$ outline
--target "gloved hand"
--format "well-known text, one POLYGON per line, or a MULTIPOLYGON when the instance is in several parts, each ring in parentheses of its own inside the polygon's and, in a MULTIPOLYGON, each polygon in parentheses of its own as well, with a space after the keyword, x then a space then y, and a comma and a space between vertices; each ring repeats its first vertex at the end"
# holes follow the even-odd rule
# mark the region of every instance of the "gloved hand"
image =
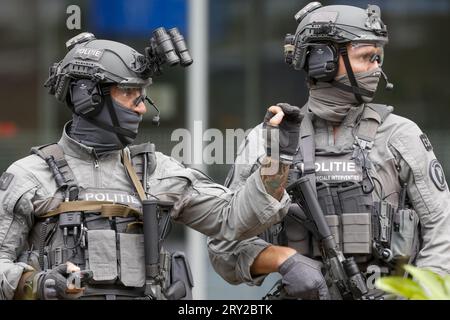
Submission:
POLYGON ((322 263, 296 253, 290 257, 283 263, 279 266, 279 272, 282 276, 282 283, 287 294, 292 297, 310 300, 312 299, 329 300, 330 296, 326 282, 321 271, 322 263))
POLYGON ((80 277, 80 268, 69 262, 62 264, 48 271, 43 271, 39 272, 35 271, 24 274, 25 279, 19 282, 18 292, 16 292, 16 298, 23 299, 38 299, 43 300, 66 299, 77 299, 83 294, 84 288, 75 286, 72 280, 76 277, 80 277))
POLYGON ((280 157, 280 160, 290 163, 292 161, 298 145, 299 139, 300 124, 303 118, 299 108, 295 106, 292 106, 286 103, 278 103, 277 105, 269 108, 265 116, 264 121, 263 128, 267 129, 266 140, 266 149, 267 155, 277 159, 280 157), (279 154, 271 148, 279 145, 279 154), (282 117, 281 124, 279 118, 282 117))

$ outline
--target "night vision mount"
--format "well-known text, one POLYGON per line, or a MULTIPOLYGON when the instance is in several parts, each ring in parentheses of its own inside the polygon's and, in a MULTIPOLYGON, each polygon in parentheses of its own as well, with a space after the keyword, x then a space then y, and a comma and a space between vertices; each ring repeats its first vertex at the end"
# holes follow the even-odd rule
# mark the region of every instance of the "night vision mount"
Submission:
POLYGON ((147 66, 143 73, 149 76, 153 76, 162 74, 162 67, 166 62, 170 67, 179 64, 184 67, 191 65, 193 61, 187 48, 183 37, 177 28, 170 29, 166 32, 165 28, 161 27, 153 31, 153 36, 150 40, 150 47, 146 47, 145 50, 146 64, 147 66))

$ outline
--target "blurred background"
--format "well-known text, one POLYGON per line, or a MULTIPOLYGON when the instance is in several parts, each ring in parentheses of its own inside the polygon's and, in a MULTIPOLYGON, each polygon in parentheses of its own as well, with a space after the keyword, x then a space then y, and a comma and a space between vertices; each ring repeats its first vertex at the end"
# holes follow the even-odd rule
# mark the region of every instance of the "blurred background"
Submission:
MULTIPOLYGON (((190 10, 201 10, 198 6, 204 6, 206 21, 202 27, 205 31, 206 56, 193 52, 194 65, 203 62, 207 86, 205 119, 208 127, 221 130, 237 128, 248 129, 258 124, 264 116, 266 107, 276 102, 287 102, 301 106, 307 101, 304 72, 294 72, 283 62, 283 46, 285 33, 295 33, 296 25, 293 15, 310 1, 295 0, 95 0, 87 1, 36 0, 0 0, 0 173, 14 161, 28 154, 31 146, 57 141, 65 122, 72 118, 69 109, 57 103, 42 86, 48 75, 48 67, 66 54, 65 41, 81 32, 88 31, 101 38, 123 42, 140 51, 146 46, 153 30, 161 25, 167 28, 177 26, 186 37, 188 48, 194 35, 190 33, 190 10), (68 29, 68 23, 74 11, 66 12, 72 4, 80 8, 80 29, 68 29)), ((376 102, 393 105, 396 113, 415 121, 431 140, 435 152, 449 177, 450 173, 450 129, 447 123, 450 113, 449 67, 450 47, 448 40, 450 0, 417 0, 359 1, 321 1, 323 5, 346 4, 366 8, 367 3, 380 5, 383 20, 388 26, 390 42, 386 48, 384 70, 395 85, 394 92, 378 91, 376 102)), ((151 125, 152 111, 144 118, 137 143, 149 140, 156 144, 157 150, 169 154, 177 141, 170 141, 173 129, 190 127, 187 105, 188 97, 188 69, 166 67, 164 75, 155 79, 149 94, 161 109, 161 125, 157 128, 151 125)), ((188 248, 189 241, 185 227, 175 226, 168 242, 169 247, 195 253, 193 270, 194 277, 198 282, 195 298, 212 299, 260 299, 271 287, 278 276, 274 275, 265 280, 263 287, 231 286, 215 274, 208 261, 203 237, 198 248, 188 248)), ((223 183, 230 165, 216 164, 203 167, 216 182, 223 183)))

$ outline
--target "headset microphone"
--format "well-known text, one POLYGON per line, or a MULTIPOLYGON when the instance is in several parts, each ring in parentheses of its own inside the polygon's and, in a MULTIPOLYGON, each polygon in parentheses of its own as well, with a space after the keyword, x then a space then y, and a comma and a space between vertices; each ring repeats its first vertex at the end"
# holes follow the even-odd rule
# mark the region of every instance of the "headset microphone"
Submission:
POLYGON ((386 85, 385 89, 389 91, 393 90, 394 86, 394 84, 389 82, 388 79, 387 75, 383 72, 385 71, 381 71, 381 73, 386 83, 386 85))
POLYGON ((149 104, 153 106, 157 112, 157 116, 156 114, 152 119, 152 124, 158 126, 159 126, 160 122, 160 112, 158 108, 154 102, 148 97, 145 97, 145 101, 146 99, 149 103, 149 104))

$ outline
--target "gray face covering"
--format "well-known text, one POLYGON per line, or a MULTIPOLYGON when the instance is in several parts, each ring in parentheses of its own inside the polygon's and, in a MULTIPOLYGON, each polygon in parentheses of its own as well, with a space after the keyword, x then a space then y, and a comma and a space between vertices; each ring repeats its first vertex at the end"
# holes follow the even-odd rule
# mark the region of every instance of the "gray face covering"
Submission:
MULTIPOLYGON (((97 153, 100 154, 110 151, 123 149, 125 147, 119 139, 116 133, 103 129, 75 114, 73 114, 73 122, 69 134, 72 138, 85 145, 94 148, 97 153)), ((131 131, 137 133, 138 131, 139 124, 142 120, 142 116, 124 107, 113 99, 111 99, 113 107, 115 111, 120 124, 120 127, 131 131)), ((92 118, 109 125, 114 126, 106 105, 104 105, 100 113, 92 118)), ((124 136, 125 141, 128 145, 134 142, 132 138, 124 136)))
MULTIPOLYGON (((339 123, 345 118, 350 108, 359 104, 354 94, 350 92, 345 91, 333 86, 327 82, 318 82, 310 86, 310 94, 308 102, 309 109, 317 116, 327 121, 339 123)), ((377 68, 366 72, 355 73, 355 77, 359 87, 360 87, 375 93, 381 76, 381 68, 377 68)), ((335 78, 335 80, 346 85, 350 85, 350 81, 347 74, 335 78)), ((364 102, 371 102, 373 97, 362 96, 364 102)))

